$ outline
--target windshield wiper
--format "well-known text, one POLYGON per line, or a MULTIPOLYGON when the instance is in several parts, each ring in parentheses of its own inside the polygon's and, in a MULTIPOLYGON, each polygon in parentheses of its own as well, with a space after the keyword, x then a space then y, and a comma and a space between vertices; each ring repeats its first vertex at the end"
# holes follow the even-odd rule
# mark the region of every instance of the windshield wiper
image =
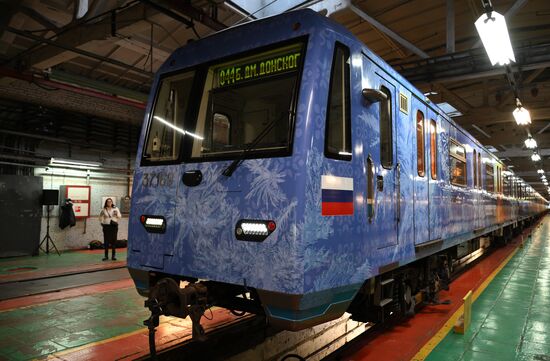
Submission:
MULTIPOLYGON (((283 112, 280 117, 273 120, 259 133, 256 137, 241 153, 228 167, 224 169, 225 170, 221 173, 225 176, 230 177, 238 167, 245 159, 248 153, 253 150, 260 141, 273 129, 275 125, 278 121, 283 119, 287 112, 283 112)), ((289 111, 288 113, 293 114, 289 111)))

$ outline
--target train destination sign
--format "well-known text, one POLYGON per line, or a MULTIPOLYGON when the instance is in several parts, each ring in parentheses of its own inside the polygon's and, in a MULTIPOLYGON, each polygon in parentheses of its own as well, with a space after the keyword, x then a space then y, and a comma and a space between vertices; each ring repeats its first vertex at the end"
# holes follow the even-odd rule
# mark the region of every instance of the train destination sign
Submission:
POLYGON ((273 56, 266 58, 261 58, 253 62, 233 65, 229 64, 225 64, 221 67, 215 70, 217 78, 217 87, 222 87, 237 84, 244 81, 248 81, 264 77, 296 70, 300 62, 301 53, 296 51, 282 55, 273 56))

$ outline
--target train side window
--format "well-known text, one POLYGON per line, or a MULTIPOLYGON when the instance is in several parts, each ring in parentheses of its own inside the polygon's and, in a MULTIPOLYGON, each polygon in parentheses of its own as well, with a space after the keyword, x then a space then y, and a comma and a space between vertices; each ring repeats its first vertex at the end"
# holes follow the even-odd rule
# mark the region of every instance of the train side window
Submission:
POLYGON ((418 110, 416 117, 416 129, 417 151, 417 171, 419 176, 423 177, 425 174, 425 162, 424 129, 424 114, 418 110))
POLYGON ((350 54, 348 48, 342 45, 337 43, 334 55, 330 85, 329 98, 327 112, 327 120, 325 138, 325 155, 330 158, 346 160, 351 160, 352 155, 351 150, 351 132, 350 109, 350 54))
POLYGON ((430 123, 430 152, 431 172, 431 176, 433 180, 437 180, 437 128, 437 124, 435 120, 431 120, 430 123))
POLYGON ((500 166, 497 166, 497 192, 499 193, 503 193, 502 180, 502 171, 500 166))
POLYGON ((450 180, 451 184, 460 186, 465 187, 467 184, 466 152, 464 146, 454 139, 451 138, 449 155, 450 153, 450 167, 451 173, 450 180))
POLYGON ((486 181, 486 185, 485 189, 489 192, 493 192, 495 191, 494 182, 494 168, 492 163, 485 165, 486 181))
POLYGON ((392 95, 389 89, 385 86, 381 86, 380 90, 387 95, 386 100, 379 101, 380 127, 380 157, 382 166, 386 168, 391 168, 393 164, 393 153, 392 130, 392 95))
POLYGON ((503 179, 504 189, 504 193, 506 196, 510 196, 512 195, 511 188, 510 177, 505 175, 503 179))

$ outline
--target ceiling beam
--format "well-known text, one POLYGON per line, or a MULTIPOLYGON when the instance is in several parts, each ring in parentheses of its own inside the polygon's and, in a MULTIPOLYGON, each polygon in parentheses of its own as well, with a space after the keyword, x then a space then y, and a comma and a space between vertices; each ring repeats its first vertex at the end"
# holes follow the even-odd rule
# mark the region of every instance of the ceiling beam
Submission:
POLYGON ((59 24, 56 23, 34 9, 30 8, 26 6, 22 6, 20 9, 20 12, 28 17, 45 28, 54 31, 59 28, 59 24))
POLYGON ((367 14, 362 10, 350 3, 349 8, 356 14, 364 20, 374 26, 407 49, 421 58, 425 59, 430 58, 430 56, 410 42, 405 39, 367 14))
MULTIPOLYGON (((49 68, 78 56, 79 55, 70 50, 80 47, 94 40, 104 40, 111 35, 111 16, 106 16, 94 23, 83 26, 77 26, 59 34, 54 40, 40 38, 35 40, 48 45, 36 50, 30 55, 28 55, 28 62, 29 66, 41 69, 49 68)), ((143 6, 137 5, 120 11, 116 15, 116 24, 125 24, 117 29, 117 32, 135 33, 148 29, 150 25, 146 21, 141 21, 154 14, 151 10, 147 11, 143 6)))
MULTIPOLYGON (((495 125, 501 123, 510 123, 515 122, 512 113, 512 108, 508 110, 502 110, 489 107, 481 107, 477 108, 472 108, 468 114, 454 119, 462 126, 466 126, 472 124, 476 124, 479 126, 495 125)), ((529 110, 533 123, 539 121, 548 121, 550 118, 550 106, 535 107, 533 103, 533 106, 529 107, 529 110)))
POLYGON ((373 25, 371 24, 372 29, 393 49, 399 57, 403 59, 404 57, 405 59, 406 55, 396 43, 385 34, 373 25))
MULTIPOLYGON (((527 85, 531 83, 541 74, 546 70, 546 67, 541 67, 543 68, 536 69, 530 74, 525 79, 519 86, 523 86, 527 85)), ((512 91, 508 91, 508 93, 502 99, 500 103, 501 104, 505 104, 513 100, 514 94, 512 91)))
MULTIPOLYGON (((224 24, 215 18, 210 16, 200 9, 192 6, 190 2, 178 0, 163 0, 164 3, 168 4, 170 8, 184 15, 190 17, 194 21, 196 21, 211 29, 215 31, 220 31, 226 29, 227 25, 224 24)), ((148 0, 147 2, 153 2, 148 0)))
POLYGON ((76 56, 80 55, 97 60, 108 63, 120 67, 124 69, 129 68, 134 72, 151 77, 153 74, 150 72, 132 66, 123 62, 114 59, 110 59, 100 55, 91 52, 76 48, 70 46, 59 42, 46 39, 27 32, 9 27, 6 30, 16 34, 20 36, 25 37, 32 40, 41 42, 50 46, 61 49, 63 51, 71 52, 77 55, 76 56))
POLYGON ((550 126, 550 120, 547 125, 546 125, 538 131, 537 130, 537 134, 541 134, 545 132, 550 126))
MULTIPOLYGON (((0 1, 0 38, 4 37, 5 30, 9 25, 14 15, 18 12, 22 2, 6 1, 0 1)), ((13 41, 13 39, 10 40, 13 41)))
POLYGON ((435 87, 438 91, 442 93, 443 98, 448 101, 460 111, 464 114, 467 114, 473 107, 454 92, 448 89, 442 84, 436 83, 435 87))
MULTIPOLYGON (((511 149, 506 151, 500 152, 495 152, 494 154, 498 157, 502 159, 503 158, 516 158, 521 157, 530 158, 534 151, 530 150, 515 149, 511 149)), ((550 148, 546 148, 542 149, 538 149, 538 153, 543 157, 550 156, 550 148)), ((535 162, 532 162, 534 167, 537 167, 536 166, 535 162)))

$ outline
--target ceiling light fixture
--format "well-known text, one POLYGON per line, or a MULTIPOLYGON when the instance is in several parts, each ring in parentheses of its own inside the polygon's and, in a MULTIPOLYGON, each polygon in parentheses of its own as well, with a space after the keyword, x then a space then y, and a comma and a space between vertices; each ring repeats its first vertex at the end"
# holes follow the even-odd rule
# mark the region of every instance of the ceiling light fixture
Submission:
POLYGON ((546 172, 542 169, 538 169, 537 172, 537 173, 541 174, 544 174, 546 172))
POLYGON ((513 115, 517 124, 521 126, 531 124, 531 119, 530 114, 528 110, 524 108, 519 98, 516 98, 516 108, 513 112, 513 115))
POLYGON ((532 161, 540 161, 541 159, 540 155, 535 151, 531 157, 532 161))
POLYGON ((525 143, 526 148, 531 149, 535 149, 537 147, 537 143, 535 139, 530 135, 529 135, 527 139, 526 139, 524 143, 525 143))
POLYGON ((86 161, 81 161, 69 159, 54 158, 52 157, 49 164, 51 166, 67 167, 74 168, 83 169, 94 168, 98 168, 102 166, 102 163, 98 162, 86 161))
POLYGON ((475 26, 480 37, 491 62, 493 66, 497 64, 506 65, 512 61, 515 62, 515 58, 510 39, 506 23, 504 16, 493 10, 490 0, 482 0, 485 11, 485 13, 480 16, 475 23, 475 26))

